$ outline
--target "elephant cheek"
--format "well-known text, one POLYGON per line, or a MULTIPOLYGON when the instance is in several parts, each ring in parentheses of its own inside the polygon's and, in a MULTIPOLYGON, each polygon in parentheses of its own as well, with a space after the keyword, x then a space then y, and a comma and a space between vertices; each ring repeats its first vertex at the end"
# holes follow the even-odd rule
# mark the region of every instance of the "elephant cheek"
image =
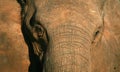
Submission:
POLYGON ((46 55, 44 65, 44 72, 88 72, 89 70, 90 65, 89 67, 90 60, 89 62, 90 54, 89 50, 90 42, 90 36, 88 32, 86 32, 88 31, 82 28, 84 27, 80 27, 73 25, 68 24, 64 25, 61 25, 55 28, 52 28, 51 32, 49 31, 51 33, 50 35, 50 39, 49 46, 46 52, 46 55))

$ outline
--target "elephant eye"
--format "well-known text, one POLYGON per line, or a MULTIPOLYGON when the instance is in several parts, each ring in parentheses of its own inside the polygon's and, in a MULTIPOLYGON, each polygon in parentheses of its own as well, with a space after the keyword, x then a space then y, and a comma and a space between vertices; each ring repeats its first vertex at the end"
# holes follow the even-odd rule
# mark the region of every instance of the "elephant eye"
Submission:
POLYGON ((35 25, 35 32, 37 33, 38 37, 41 37, 39 38, 43 37, 44 31, 43 27, 38 23, 35 25))
POLYGON ((97 43, 100 39, 102 35, 103 27, 98 27, 94 33, 93 39, 92 43, 97 43))
POLYGON ((95 33, 94 37, 98 37, 97 36, 100 32, 98 29, 95 33))
POLYGON ((37 27, 36 28, 36 32, 41 32, 43 30, 41 28, 37 27))

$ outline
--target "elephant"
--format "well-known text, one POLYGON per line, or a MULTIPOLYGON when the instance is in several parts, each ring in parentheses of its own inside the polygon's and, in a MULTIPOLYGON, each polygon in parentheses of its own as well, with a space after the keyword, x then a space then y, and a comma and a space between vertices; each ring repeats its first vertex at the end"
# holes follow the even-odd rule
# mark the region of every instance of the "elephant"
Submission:
POLYGON ((120 1, 118 0, 66 0, 18 0, 21 6, 22 31, 24 36, 24 38, 29 48, 30 59, 31 63, 29 70, 31 72, 120 72, 120 23, 120 1))

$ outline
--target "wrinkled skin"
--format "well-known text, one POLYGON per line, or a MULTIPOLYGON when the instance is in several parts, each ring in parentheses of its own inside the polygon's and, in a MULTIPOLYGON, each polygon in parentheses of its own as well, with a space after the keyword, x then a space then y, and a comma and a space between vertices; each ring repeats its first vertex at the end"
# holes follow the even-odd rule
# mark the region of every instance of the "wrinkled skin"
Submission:
MULTIPOLYGON (((35 55, 39 56, 39 60, 41 65, 40 67, 43 72, 120 72, 120 23, 120 1, 118 0, 66 0, 21 0, 17 0, 20 2, 22 9, 22 15, 21 13, 22 19, 22 26, 23 34, 29 47, 30 48, 29 44, 30 45, 31 45, 34 50, 35 55)), ((33 71, 34 72, 35 71, 31 69, 31 71, 33 71)))

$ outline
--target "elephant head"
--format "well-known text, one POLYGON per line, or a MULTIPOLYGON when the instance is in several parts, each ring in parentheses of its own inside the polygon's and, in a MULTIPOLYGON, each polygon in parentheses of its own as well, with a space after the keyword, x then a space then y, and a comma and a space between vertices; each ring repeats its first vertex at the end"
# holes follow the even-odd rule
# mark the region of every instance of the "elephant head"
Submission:
POLYGON ((32 47, 34 52, 39 58, 39 60, 42 64, 41 68, 43 72, 93 72, 104 72, 108 71, 107 69, 107 64, 105 64, 108 60, 108 53, 107 56, 104 50, 106 47, 104 46, 108 46, 108 48, 112 48, 114 47, 109 47, 108 45, 112 44, 108 42, 104 42, 107 41, 105 32, 108 32, 110 36, 108 37, 113 37, 114 44, 116 48, 120 47, 118 44, 119 44, 118 40, 116 40, 111 33, 107 29, 107 23, 105 26, 105 18, 104 20, 105 14, 105 0, 98 1, 86 0, 37 0, 21 0, 21 3, 23 7, 22 12, 22 19, 23 33, 26 39, 28 37, 32 47), (96 55, 100 56, 99 55, 101 54, 103 55, 99 57, 102 59, 96 59, 97 57, 96 55), (94 66, 98 64, 96 62, 100 62, 103 63, 98 65, 102 65, 100 66, 94 66), (104 53, 105 55, 107 58, 104 58, 104 53), (104 64, 106 67, 102 67, 104 64))

